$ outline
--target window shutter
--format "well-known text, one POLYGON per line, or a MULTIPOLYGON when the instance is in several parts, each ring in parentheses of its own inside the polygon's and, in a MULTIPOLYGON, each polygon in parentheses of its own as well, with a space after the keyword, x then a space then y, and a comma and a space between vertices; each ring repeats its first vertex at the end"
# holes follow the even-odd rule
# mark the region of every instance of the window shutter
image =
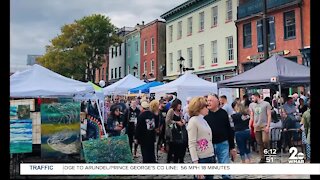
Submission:
POLYGON ((258 20, 257 23, 257 39, 258 43, 256 44, 258 44, 257 49, 258 47, 258 52, 262 52, 263 50, 263 27, 262 20, 258 20))
POLYGON ((269 50, 274 50, 275 48, 275 18, 273 17, 269 17, 269 25, 270 39, 269 50))

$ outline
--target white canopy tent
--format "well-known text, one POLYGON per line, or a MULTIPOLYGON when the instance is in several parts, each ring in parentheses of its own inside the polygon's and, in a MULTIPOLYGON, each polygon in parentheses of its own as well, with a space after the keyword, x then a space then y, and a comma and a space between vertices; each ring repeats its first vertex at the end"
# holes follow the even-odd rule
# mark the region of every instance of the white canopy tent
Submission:
MULTIPOLYGON (((96 99, 98 99, 93 87, 91 84, 75 80, 65 77, 46 68, 36 64, 26 70, 10 76, 10 97, 15 98, 28 98, 51 97, 71 97, 73 98, 78 95, 90 97, 96 99)), ((101 120, 102 119, 101 112, 99 108, 98 108, 101 120)), ((106 131, 102 122, 104 132, 106 135, 106 131)))
POLYGON ((216 83, 212 83, 198 77, 198 76, 187 71, 186 73, 177 79, 169 83, 162 85, 150 88, 150 93, 155 93, 158 98, 157 94, 161 94, 177 92, 177 98, 181 100, 183 106, 185 105, 187 97, 191 97, 208 95, 210 93, 217 93, 217 85, 216 83))
POLYGON ((39 65, 35 64, 28 69, 10 77, 10 97, 44 97, 65 96, 69 96, 73 97, 76 94, 83 94, 92 92, 93 94, 94 90, 93 87, 89 84, 68 78, 54 72, 50 70, 39 65))
POLYGON ((129 74, 123 78, 115 83, 108 86, 103 89, 104 95, 125 95, 127 94, 129 89, 134 88, 138 86, 146 84, 142 81, 133 76, 134 75, 129 74))

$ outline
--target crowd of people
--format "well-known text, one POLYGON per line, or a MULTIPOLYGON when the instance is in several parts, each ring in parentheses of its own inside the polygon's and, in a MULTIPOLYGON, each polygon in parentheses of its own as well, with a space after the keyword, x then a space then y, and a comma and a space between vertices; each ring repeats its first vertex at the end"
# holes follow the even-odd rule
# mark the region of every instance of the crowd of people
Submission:
MULTIPOLYGON (((272 100, 268 97, 262 99, 262 95, 255 93, 250 97, 246 94, 241 98, 236 98, 231 104, 225 95, 219 96, 215 94, 199 97, 188 97, 186 105, 182 108, 182 102, 172 94, 168 94, 164 97, 158 100, 146 97, 129 99, 119 96, 114 96, 113 99, 107 98, 102 112, 104 112, 104 125, 108 137, 128 134, 130 147, 133 157, 137 158, 137 149, 140 144, 143 163, 156 163, 158 158, 158 151, 164 151, 167 155, 167 163, 184 163, 186 152, 189 151, 193 163, 229 163, 237 158, 237 154, 240 154, 241 163, 253 163, 251 155, 252 150, 259 152, 260 158, 259 163, 265 163, 264 149, 270 148, 270 142, 275 140, 271 132, 275 128, 281 129, 281 138, 277 140, 277 151, 289 152, 286 148, 291 146, 291 143, 297 135, 290 133, 284 133, 294 129, 299 129, 295 132, 302 134, 301 142, 304 146, 306 151, 306 159, 310 160, 310 98, 305 97, 302 91, 299 96, 293 95, 280 99, 275 95, 272 100)), ((93 104, 90 102, 89 106, 82 104, 82 111, 90 111, 97 114, 97 103, 93 104)), ((205 178, 212 179, 214 176, 205 176, 199 175, 194 178, 200 179, 205 178)), ((222 175, 222 179, 230 179, 231 175, 222 175)), ((87 139, 92 138, 90 132, 87 132, 87 139)))

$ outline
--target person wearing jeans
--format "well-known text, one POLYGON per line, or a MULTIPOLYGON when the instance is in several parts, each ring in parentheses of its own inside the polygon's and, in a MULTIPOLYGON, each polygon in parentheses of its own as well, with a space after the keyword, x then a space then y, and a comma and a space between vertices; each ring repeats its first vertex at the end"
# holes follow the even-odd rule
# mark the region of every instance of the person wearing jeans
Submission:
MULTIPOLYGON (((234 139, 234 135, 233 130, 230 126, 229 117, 226 111, 219 106, 219 97, 215 94, 211 95, 209 95, 207 99, 208 104, 209 114, 204 117, 207 122, 209 125, 212 131, 212 139, 216 157, 217 157, 218 163, 230 163, 230 154, 232 157, 232 159, 235 159, 237 152, 235 148, 234 139)), ((232 177, 229 175, 222 175, 223 180, 224 179, 229 179, 232 177)))
POLYGON ((238 102, 233 102, 232 104, 232 108, 234 109, 236 113, 232 115, 231 116, 232 119, 234 123, 235 131, 235 136, 237 145, 240 152, 240 156, 242 161, 242 163, 250 163, 251 161, 250 149, 249 149, 248 145, 250 141, 250 136, 249 123, 250 117, 247 109, 241 104, 236 103, 238 102))

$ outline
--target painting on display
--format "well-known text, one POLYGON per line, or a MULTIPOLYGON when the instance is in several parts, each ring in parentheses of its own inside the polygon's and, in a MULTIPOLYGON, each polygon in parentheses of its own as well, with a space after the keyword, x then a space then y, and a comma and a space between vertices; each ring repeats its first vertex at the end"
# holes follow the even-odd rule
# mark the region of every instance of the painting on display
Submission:
POLYGON ((41 107, 41 158, 62 158, 68 155, 73 154, 80 154, 80 103, 54 103, 52 104, 42 104, 41 107))
POLYGON ((25 105, 29 105, 30 112, 31 111, 35 111, 35 99, 22 99, 18 100, 10 100, 10 105, 12 106, 25 105))
POLYGON ((18 119, 30 119, 30 106, 28 105, 18 105, 18 112, 17 110, 18 119))
POLYGON ((10 104, 10 119, 17 119, 18 118, 17 115, 18 107, 14 105, 12 107, 10 104))
POLYGON ((32 151, 32 121, 30 118, 30 107, 28 107, 19 105, 17 106, 10 106, 10 152, 11 154, 22 153, 31 153, 32 151), (22 110, 21 116, 19 116, 19 109, 22 110), (17 119, 18 117, 23 119, 17 119))
POLYGON ((87 141, 82 141, 85 160, 88 163, 132 163, 133 161, 132 154, 130 150, 128 136, 126 135, 121 135, 123 136, 118 136, 110 137, 103 139, 91 139, 87 141))

